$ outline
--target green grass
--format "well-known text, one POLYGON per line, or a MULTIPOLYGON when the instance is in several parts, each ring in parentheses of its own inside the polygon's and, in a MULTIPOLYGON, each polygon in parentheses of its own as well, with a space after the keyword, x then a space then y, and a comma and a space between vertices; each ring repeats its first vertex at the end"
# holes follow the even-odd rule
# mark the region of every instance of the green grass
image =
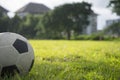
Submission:
POLYGON ((120 42, 118 41, 65 41, 59 40, 61 41, 49 40, 30 40, 30 42, 32 45, 34 49, 35 55, 35 62, 33 67, 29 75, 19 77, 17 74, 15 77, 9 78, 3 79, 6 80, 120 80, 120 42))

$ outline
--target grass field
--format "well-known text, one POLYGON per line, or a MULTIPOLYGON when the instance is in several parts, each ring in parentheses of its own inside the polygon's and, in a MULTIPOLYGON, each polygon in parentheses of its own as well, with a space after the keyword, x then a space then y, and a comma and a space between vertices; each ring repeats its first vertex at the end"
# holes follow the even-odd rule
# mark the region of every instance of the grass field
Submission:
POLYGON ((17 74, 16 76, 12 78, 6 79, 4 80, 120 80, 120 42, 118 41, 66 41, 62 40, 58 41, 52 40, 30 40, 30 42, 32 45, 34 49, 35 55, 35 62, 33 67, 29 75, 24 76, 20 77, 17 74))

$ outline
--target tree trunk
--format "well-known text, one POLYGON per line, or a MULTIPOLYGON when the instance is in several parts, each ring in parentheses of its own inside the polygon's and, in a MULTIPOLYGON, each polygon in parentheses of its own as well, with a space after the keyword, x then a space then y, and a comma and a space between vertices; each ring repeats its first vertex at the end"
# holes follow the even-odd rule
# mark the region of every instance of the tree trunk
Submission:
POLYGON ((67 32, 67 40, 70 40, 71 38, 71 33, 69 29, 67 32))

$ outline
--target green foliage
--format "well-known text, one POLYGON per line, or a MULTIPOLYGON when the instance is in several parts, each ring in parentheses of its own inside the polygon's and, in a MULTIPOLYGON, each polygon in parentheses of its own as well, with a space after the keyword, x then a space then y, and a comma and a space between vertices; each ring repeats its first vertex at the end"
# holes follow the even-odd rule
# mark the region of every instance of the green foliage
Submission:
POLYGON ((120 48, 120 42, 118 41, 67 41, 43 40, 30 40, 30 42, 32 45, 34 49, 35 53, 35 63, 32 70, 29 74, 30 75, 21 76, 17 75, 14 77, 6 78, 2 80, 119 80, 120 78, 120 51, 119 46, 120 48))
POLYGON ((8 31, 8 29, 10 25, 10 21, 9 17, 5 16, 4 14, 0 12, 0 32, 4 32, 8 31))
MULTIPOLYGON (((90 35, 84 35, 74 36, 73 40, 107 40, 105 36, 101 34, 92 34, 90 35)), ((108 40, 109 40, 109 39, 108 38, 108 40)))
MULTIPOLYGON (((67 35, 67 39, 70 39, 71 35, 71 31, 74 30, 77 34, 78 32, 78 34, 84 30, 82 29, 86 27, 85 26, 89 23, 88 18, 88 17, 93 11, 91 9, 91 4, 85 3, 87 2, 83 2, 81 3, 65 4, 57 7, 51 12, 46 14, 43 18, 42 21, 44 27, 47 28, 48 28, 49 31, 56 32, 56 31, 59 32, 60 35, 62 31, 63 32, 67 35)), ((48 32, 47 30, 46 32, 48 32)))
POLYGON ((6 16, 8 15, 4 16, 3 14, 0 14, 0 32, 8 32, 6 31, 18 33, 28 38, 44 39, 71 39, 72 31, 74 31, 74 33, 78 35, 82 33, 84 28, 85 28, 87 27, 85 26, 89 24, 88 17, 89 15, 93 13, 93 11, 91 9, 91 4, 84 2, 79 3, 65 4, 57 7, 53 10, 45 14, 41 15, 28 15, 22 18, 16 15, 14 17, 10 19, 6 16), (66 38, 65 37, 66 35, 66 38))
POLYGON ((11 17, 10 23, 10 27, 9 25, 8 31, 12 32, 19 33, 20 26, 22 22, 22 20, 19 16, 15 15, 12 19, 11 17))
POLYGON ((73 40, 90 40, 91 36, 92 35, 77 35, 79 36, 74 36, 73 40))
POLYGON ((35 37, 37 32, 36 27, 40 19, 39 16, 35 16, 29 15, 25 17, 22 19, 21 25, 20 23, 19 33, 27 37, 28 38, 34 38, 35 37))
POLYGON ((35 38, 37 32, 36 27, 40 19, 40 17, 39 16, 35 16, 29 15, 23 18, 20 18, 20 17, 16 15, 12 18, 10 19, 8 16, 1 13, 0 16, 0 32, 9 32, 7 31, 12 32, 13 32, 21 34, 26 37, 29 38, 35 38))
MULTIPOLYGON (((53 20, 56 18, 54 17, 54 19, 52 17, 51 19, 51 14, 53 17, 53 12, 52 11, 48 13, 47 13, 44 15, 29 15, 23 18, 20 18, 20 17, 16 15, 12 18, 11 19, 6 16, 5 17, 2 13, 0 16, 1 16, 0 21, 0 32, 7 32, 5 31, 13 32, 21 34, 26 37, 28 38, 41 39, 69 39, 65 37, 67 32, 66 31, 68 27, 57 25, 57 23, 59 23, 54 21, 57 21, 58 20, 53 20), (56 23, 52 23, 54 22, 55 22, 56 23), (56 26, 58 27, 55 27, 56 26)), ((116 23, 110 26, 106 29, 105 30, 104 32, 108 32, 109 33, 110 31, 110 35, 107 35, 107 36, 103 34, 103 32, 98 33, 90 35, 77 35, 77 30, 76 32, 72 30, 71 26, 68 28, 73 31, 72 35, 71 34, 71 31, 70 32, 69 36, 71 35, 71 37, 72 40, 120 40, 115 38, 117 37, 115 36, 118 36, 119 38, 120 34, 119 23, 116 23)), ((62 20, 61 23, 61 24, 65 24, 62 22, 66 22, 62 20)), ((55 13, 54 15, 55 17, 55 15, 58 16, 55 13)), ((71 23, 70 23, 71 25, 73 24, 71 23)), ((68 6, 67 3, 66 5, 68 6)), ((73 4, 68 4, 71 5, 73 4)), ((60 8, 62 7, 57 7, 60 8)), ((74 29, 75 30, 75 26, 74 29)))
POLYGON ((120 15, 120 0, 110 0, 109 6, 111 6, 113 10, 113 12, 117 13, 117 15, 120 15))

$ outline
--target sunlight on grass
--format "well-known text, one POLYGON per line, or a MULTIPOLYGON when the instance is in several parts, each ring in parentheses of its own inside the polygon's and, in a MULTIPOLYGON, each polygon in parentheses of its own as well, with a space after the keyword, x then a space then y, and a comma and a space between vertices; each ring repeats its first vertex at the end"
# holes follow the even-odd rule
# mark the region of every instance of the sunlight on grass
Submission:
POLYGON ((35 61, 34 66, 32 70, 29 75, 25 76, 17 77, 15 76, 14 78, 6 79, 5 80, 46 80, 119 80, 120 78, 120 42, 110 41, 69 41, 59 40, 61 41, 51 40, 30 40, 30 42, 32 45, 34 49, 35 55, 35 61))

